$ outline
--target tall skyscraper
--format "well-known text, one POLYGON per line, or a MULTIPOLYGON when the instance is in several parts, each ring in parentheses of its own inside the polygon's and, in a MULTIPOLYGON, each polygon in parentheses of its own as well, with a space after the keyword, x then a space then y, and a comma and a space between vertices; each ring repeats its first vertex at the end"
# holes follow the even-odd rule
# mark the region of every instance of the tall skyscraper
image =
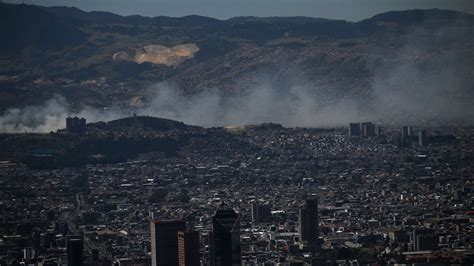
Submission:
POLYGON ((359 123, 350 123, 349 126, 349 135, 352 136, 360 136, 361 134, 361 124, 359 123))
POLYGON ((84 133, 87 129, 86 123, 86 119, 85 118, 73 117, 67 117, 66 120, 66 130, 72 133, 84 133))
POLYGON ((179 262, 179 266, 200 266, 200 252, 199 231, 194 231, 187 230, 185 231, 178 231, 178 248, 179 262))
POLYGON ((427 134, 426 130, 422 130, 418 132, 418 142, 419 146, 423 146, 427 145, 427 134))
POLYGON ((410 126, 403 126, 402 129, 402 138, 406 138, 411 136, 412 134, 412 127, 410 126))
POLYGON ((237 265, 241 266, 241 253, 240 230, 240 216, 235 211, 223 204, 222 204, 216 212, 213 218, 213 230, 210 243, 211 261, 212 266, 237 265))
POLYGON ((319 232, 318 217, 318 199, 314 196, 310 196, 312 197, 307 198, 305 203, 305 207, 299 210, 299 237, 302 242, 312 246, 316 247, 318 243, 319 232))
POLYGON ((253 223, 257 223, 263 221, 267 219, 271 216, 271 207, 268 203, 267 201, 266 203, 260 202, 255 202, 253 203, 252 204, 252 221, 253 223))
POLYGON ((181 220, 153 220, 150 222, 151 226, 151 238, 152 260, 152 266, 175 266, 179 265, 178 252, 178 231, 184 231, 186 228, 185 222, 181 220))
POLYGON ((380 125, 376 125, 375 128, 375 135, 380 136, 383 134, 383 130, 381 126, 380 125))
POLYGON ((67 256, 68 266, 82 266, 83 264, 83 256, 84 244, 84 240, 82 236, 74 235, 68 235, 70 236, 66 236, 66 240, 67 256))
POLYGON ((410 237, 413 251, 434 250, 438 249, 438 239, 434 234, 434 230, 426 228, 416 228, 411 232, 410 237))
POLYGON ((361 123, 361 127, 362 133, 364 136, 375 136, 376 134, 376 130, 375 125, 371 122, 363 122, 365 123, 361 123))

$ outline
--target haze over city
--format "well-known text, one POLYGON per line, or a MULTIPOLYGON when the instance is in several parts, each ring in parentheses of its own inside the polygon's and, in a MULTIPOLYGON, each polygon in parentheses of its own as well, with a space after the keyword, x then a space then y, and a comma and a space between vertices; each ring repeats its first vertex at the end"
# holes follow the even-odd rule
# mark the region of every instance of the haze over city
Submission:
POLYGON ((0 2, 0 239, 0 265, 137 266, 195 266, 418 265, 474 265, 474 12, 473 1, 409 0, 272 0, 133 1, 113 0, 28 0, 0 2))

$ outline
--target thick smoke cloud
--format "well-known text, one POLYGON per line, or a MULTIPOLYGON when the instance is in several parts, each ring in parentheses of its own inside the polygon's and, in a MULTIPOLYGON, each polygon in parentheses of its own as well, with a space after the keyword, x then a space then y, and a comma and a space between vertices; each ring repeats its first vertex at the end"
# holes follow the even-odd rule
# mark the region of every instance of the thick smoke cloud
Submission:
POLYGON ((402 59, 398 59, 399 63, 389 69, 385 73, 376 75, 373 86, 375 98, 374 103, 374 110, 378 115, 377 119, 396 124, 406 123, 419 124, 441 125, 472 124, 474 120, 474 110, 472 106, 474 99, 468 77, 456 70, 455 64, 452 59, 444 56, 429 61, 440 67, 423 66, 418 63, 415 55, 410 56, 404 54, 402 59))
MULTIPOLYGON (((395 51, 395 55, 369 50, 367 62, 367 67, 372 74, 368 78, 371 84, 369 88, 361 91, 369 91, 353 98, 338 98, 325 92, 325 88, 318 88, 312 85, 311 81, 292 74, 282 82, 281 78, 277 81, 258 75, 247 80, 252 80, 255 85, 249 89, 242 89, 234 96, 223 96, 218 88, 204 89, 197 95, 186 95, 177 87, 170 84, 162 83, 155 85, 145 107, 126 110, 102 110, 86 107, 78 113, 71 112, 66 100, 58 96, 39 106, 31 106, 18 109, 8 109, 0 118, 0 132, 49 132, 65 127, 65 118, 70 115, 85 117, 89 122, 106 121, 128 116, 133 113, 173 119, 194 125, 207 126, 220 126, 254 124, 269 122, 279 123, 291 127, 316 127, 341 126, 353 121, 372 121, 396 125, 408 124, 415 125, 474 125, 474 68, 472 43, 458 45, 454 42, 458 37, 452 36, 446 46, 446 34, 452 34, 453 30, 447 28, 427 34, 431 37, 421 41, 417 33, 403 35, 403 46, 395 51), (436 47, 447 47, 440 50, 436 47)), ((457 30, 457 34, 465 34, 457 30)))
MULTIPOLYGON (((263 83, 231 97, 224 96, 217 90, 208 89, 196 95, 187 96, 176 87, 165 83, 155 85, 152 89, 153 93, 145 107, 131 110, 101 110, 87 107, 78 113, 71 112, 65 99, 58 96, 39 106, 32 106, 7 110, 0 118, 0 132, 49 132, 65 127, 65 117, 75 115, 86 118, 88 122, 105 121, 128 116, 132 113, 173 119, 190 124, 209 127, 214 126, 242 125, 272 122, 292 127, 321 127, 345 125, 352 121, 375 121, 397 125, 406 124, 438 125, 473 124, 472 96, 466 86, 451 69, 437 68, 427 72, 421 69, 419 65, 412 61, 412 57, 404 54, 392 65, 386 66, 379 73, 375 73, 372 91, 373 95, 368 99, 329 99, 310 86, 295 85, 277 89, 278 84, 263 83)), ((446 60, 441 60, 443 64, 447 65, 446 60)))
POLYGON ((215 90, 207 91, 189 98, 179 94, 177 89, 163 84, 156 87, 156 95, 150 103, 150 107, 144 110, 145 114, 162 116, 192 124, 207 126, 238 125, 255 124, 269 122, 280 123, 286 126, 328 126, 337 125, 356 119, 358 112, 354 104, 350 102, 340 102, 335 105, 328 105, 318 101, 318 97, 312 96, 310 88, 296 86, 290 87, 283 93, 270 84, 263 84, 252 89, 246 91, 237 96, 227 97, 222 96, 215 90))
POLYGON ((44 133, 54 131, 58 129, 65 128, 65 122, 67 117, 76 115, 82 117, 86 117, 90 122, 101 121, 106 121, 119 118, 125 116, 125 113, 115 113, 92 108, 85 108, 79 112, 71 112, 67 102, 62 96, 56 96, 41 105, 35 106, 29 106, 22 108, 15 108, 7 109, 3 116, 0 117, 0 133, 10 133, 35 132, 44 133))
POLYGON ((30 106, 22 108, 14 108, 6 110, 5 114, 0 119, 0 132, 8 133, 15 132, 46 132, 64 127, 65 121, 64 121, 67 115, 67 105, 63 98, 59 97, 48 100, 44 105, 38 106, 30 106))
POLYGON ((189 97, 180 92, 178 88, 164 83, 156 85, 153 89, 154 93, 146 107, 132 110, 101 110, 90 108, 85 108, 80 112, 76 113, 70 112, 66 101, 60 97, 56 97, 48 101, 43 105, 26 107, 21 109, 8 109, 0 119, 1 132, 49 132, 65 127, 65 117, 75 115, 86 118, 88 122, 105 121, 129 116, 132 112, 139 115, 147 115, 172 119, 195 125, 199 125, 208 127, 218 126, 255 124, 269 122, 280 123, 286 126, 312 127, 317 126, 335 126, 359 119, 361 115, 355 103, 350 101, 340 101, 330 104, 319 101, 317 96, 313 95, 309 87, 294 86, 289 88, 284 92, 277 90, 270 84, 263 84, 233 97, 222 96, 217 90, 206 90, 202 93, 189 97))
MULTIPOLYGON (((472 48, 474 44, 474 38, 465 38, 465 36, 472 36, 473 28, 469 26, 460 26, 462 22, 455 21, 451 24, 436 30, 421 33, 415 30, 403 36, 403 45, 389 62, 381 66, 369 66, 374 68, 372 88, 374 98, 371 103, 376 114, 375 119, 394 124, 411 124, 439 126, 448 125, 474 125, 474 109, 472 105, 474 101, 474 52, 472 48), (460 43, 456 40, 465 40, 460 43)), ((377 55, 379 59, 384 59, 381 55, 377 55)))

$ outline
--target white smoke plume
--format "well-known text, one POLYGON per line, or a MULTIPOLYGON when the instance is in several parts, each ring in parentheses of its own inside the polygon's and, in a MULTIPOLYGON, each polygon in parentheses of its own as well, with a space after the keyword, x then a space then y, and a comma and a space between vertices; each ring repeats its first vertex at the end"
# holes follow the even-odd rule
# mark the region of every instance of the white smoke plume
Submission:
MULTIPOLYGON (((404 44, 397 52, 394 58, 381 67, 369 66, 374 68, 372 88, 374 98, 372 102, 374 112, 380 120, 394 124, 419 124, 439 126, 460 125, 474 125, 474 119, 474 74, 474 52, 472 48, 474 44, 474 38, 465 38, 461 36, 472 36, 472 27, 453 21, 450 25, 434 30, 426 29, 422 31, 414 29, 402 37, 404 44), (465 42, 457 42, 457 40, 465 40, 465 42)), ((378 55, 379 59, 384 60, 384 56, 378 55)))
MULTIPOLYGON (((317 127, 342 126, 353 121, 375 121, 394 124, 432 124, 437 121, 438 125, 473 124, 474 110, 471 106, 473 97, 466 88, 465 82, 449 69, 437 68, 424 73, 405 53, 400 55, 395 64, 384 67, 383 72, 375 73, 372 91, 374 97, 361 103, 359 99, 337 99, 329 100, 323 95, 318 95, 319 91, 309 86, 296 85, 277 89, 277 85, 265 82, 234 96, 222 96, 219 90, 208 89, 196 95, 190 96, 183 93, 177 87, 164 83, 157 84, 152 89, 153 93, 146 107, 130 110, 105 110, 86 107, 79 112, 71 112, 66 100, 58 96, 51 99, 42 105, 8 109, 0 119, 0 132, 49 132, 65 127, 65 117, 73 116, 85 117, 88 122, 105 121, 128 116, 132 113, 172 119, 206 127, 253 124, 272 122, 291 127, 317 127)), ((439 59, 445 66, 449 66, 446 61, 439 59)))
POLYGON ((189 124, 208 127, 215 126, 241 125, 271 122, 291 127, 318 127, 341 126, 353 121, 375 121, 398 124, 409 123, 429 123, 433 117, 445 122, 461 121, 472 123, 473 111, 469 106, 471 98, 463 98, 463 94, 451 90, 454 83, 444 79, 448 78, 438 72, 439 78, 431 78, 420 74, 414 65, 401 65, 392 69, 384 79, 374 79, 374 99, 366 103, 369 107, 361 108, 362 104, 355 99, 336 99, 330 102, 324 97, 316 95, 314 88, 295 85, 282 92, 270 84, 262 84, 235 96, 222 96, 218 90, 208 90, 193 96, 184 95, 177 87, 164 83, 156 84, 153 89, 154 93, 145 107, 131 110, 104 110, 85 107, 81 112, 71 112, 66 100, 60 97, 56 97, 39 106, 9 109, 0 118, 0 132, 49 132, 65 127, 65 117, 73 116, 85 117, 88 122, 107 121, 128 116, 132 113, 172 119, 189 124))
POLYGON ((86 107, 78 113, 71 112, 67 103, 62 97, 56 97, 39 106, 8 109, 0 118, 0 132, 49 132, 65 127, 65 117, 75 115, 86 118, 88 122, 105 121, 128 116, 132 113, 167 118, 205 127, 252 124, 272 122, 292 127, 314 127, 343 126, 350 122, 373 121, 397 125, 408 124, 417 125, 474 125, 474 100, 473 39, 472 44, 449 44, 445 50, 438 49, 438 42, 442 42, 450 29, 443 29, 428 34, 428 38, 421 42, 417 32, 404 36, 405 45, 395 51, 395 56, 389 56, 383 52, 379 54, 369 49, 367 67, 373 75, 369 78, 371 85, 366 91, 366 95, 353 98, 337 98, 326 95, 325 89, 312 86, 310 81, 301 80, 295 81, 295 75, 290 75, 282 87, 280 82, 257 77, 251 80, 262 80, 250 89, 243 89, 233 96, 223 96, 218 88, 205 89, 199 94, 190 96, 182 93, 179 87, 164 83, 157 84, 153 88, 146 107, 130 110, 102 110, 86 107), (372 62, 382 61, 382 64, 372 62))
POLYGON ((208 90, 193 96, 185 96, 177 87, 164 83, 160 83, 153 87, 154 93, 146 107, 131 110, 102 110, 91 108, 85 108, 79 112, 71 112, 66 100, 58 96, 39 106, 31 106, 23 108, 8 109, 0 119, 0 132, 6 133, 21 132, 48 132, 57 130, 65 127, 65 120, 67 116, 77 116, 86 118, 88 122, 105 121, 128 116, 132 113, 172 119, 195 125, 208 127, 217 126, 256 124, 268 122, 280 123, 286 126, 296 127, 335 126, 359 119, 361 115, 357 108, 356 103, 349 101, 339 101, 333 104, 321 103, 316 96, 312 95, 311 89, 299 86, 290 87, 285 93, 274 90, 271 84, 263 84, 236 96, 229 97, 221 96, 218 90, 208 90))
POLYGON ((73 116, 86 117, 89 122, 106 121, 119 118, 125 116, 125 113, 117 113, 91 108, 85 108, 78 112, 72 112, 66 100, 60 96, 55 96, 41 105, 33 106, 29 106, 22 108, 11 108, 6 110, 3 116, 0 116, 0 133, 16 133, 29 132, 45 133, 65 128, 66 124, 66 118, 69 116, 73 116))
POLYGON ((341 101, 334 105, 325 104, 319 101, 317 97, 311 95, 311 89, 299 86, 290 87, 283 93, 274 89, 270 84, 263 84, 236 96, 229 97, 221 96, 217 90, 209 90, 189 98, 179 93, 177 89, 165 84, 161 84, 156 87, 156 94, 147 109, 143 110, 145 114, 173 119, 196 125, 209 126, 244 125, 271 122, 293 127, 332 126, 347 123, 358 117, 359 113, 354 103, 341 101))
POLYGON ((64 127, 65 123, 65 119, 67 116, 67 106, 63 98, 59 97, 48 100, 44 105, 36 106, 30 106, 22 108, 15 108, 7 109, 4 115, 0 117, 0 132, 4 133, 25 132, 46 132, 64 127))

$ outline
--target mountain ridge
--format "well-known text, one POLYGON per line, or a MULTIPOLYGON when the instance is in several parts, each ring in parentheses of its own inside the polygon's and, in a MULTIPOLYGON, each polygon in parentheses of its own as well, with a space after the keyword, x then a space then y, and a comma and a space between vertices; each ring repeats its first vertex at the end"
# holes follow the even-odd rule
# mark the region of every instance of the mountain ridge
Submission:
MULTIPOLYGON (((168 84, 180 91, 184 98, 216 91, 223 97, 246 94, 258 87, 271 86, 278 94, 304 85, 309 94, 328 103, 355 98, 362 107, 380 96, 380 84, 391 86, 390 92, 405 86, 425 86, 420 80, 437 80, 446 75, 445 80, 454 79, 453 94, 471 97, 473 80, 471 73, 474 37, 474 15, 455 11, 434 9, 385 12, 357 22, 306 17, 238 17, 222 20, 196 15, 191 15, 178 18, 162 16, 146 17, 136 15, 122 16, 107 12, 86 12, 76 8, 0 4, 0 29, 7 41, 0 45, 0 111, 4 112, 10 108, 39 104, 58 94, 67 99, 73 109, 83 106, 101 107, 126 107, 153 103, 156 84, 168 84), (164 55, 158 49, 142 56, 157 59, 152 61, 114 60, 118 58, 134 58, 149 47, 181 47, 187 45, 198 48, 192 56, 182 57, 173 64, 161 64, 164 55), (407 82, 399 70, 409 68, 418 75, 407 82), (390 84, 389 80, 397 80, 398 84, 390 84)), ((175 55, 189 52, 178 50, 175 55)))

